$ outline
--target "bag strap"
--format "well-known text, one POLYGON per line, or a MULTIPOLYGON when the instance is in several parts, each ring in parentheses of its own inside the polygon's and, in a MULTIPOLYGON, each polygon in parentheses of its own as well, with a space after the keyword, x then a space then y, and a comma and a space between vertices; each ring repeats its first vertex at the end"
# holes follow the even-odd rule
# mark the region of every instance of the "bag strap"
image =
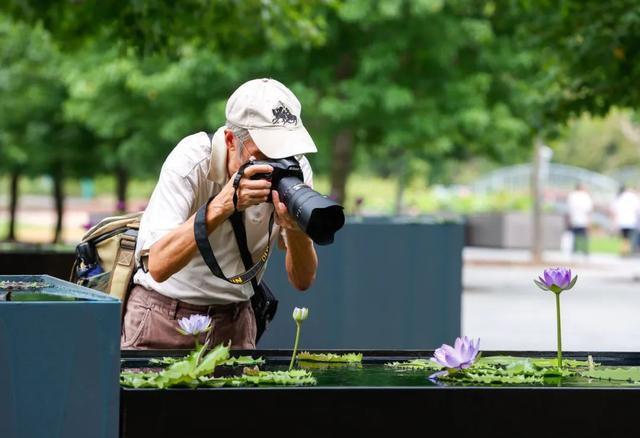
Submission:
POLYGON ((125 305, 130 290, 129 286, 135 271, 135 251, 138 232, 137 229, 131 229, 121 235, 115 261, 116 262, 113 269, 107 291, 111 295, 121 300, 123 304, 121 307, 121 318, 123 317, 125 305))
MULTIPOLYGON (((231 215, 230 220, 240 252, 245 269, 249 269, 253 264, 252 257, 248 248, 246 232, 243 219, 243 214, 239 212, 235 212, 231 215)), ((252 277, 251 282, 254 291, 256 293, 258 285, 256 277, 252 277)), ((271 233, 269 233, 269 237, 268 244, 270 244, 271 238, 271 233)), ((271 223, 270 225, 270 232, 271 230, 271 223)))
MULTIPOLYGON (((212 197, 197 211, 194 224, 194 233, 197 246, 199 251, 205 262, 213 274, 222 279, 233 284, 244 284, 251 281, 255 291, 257 284, 255 277, 262 269, 267 260, 270 251, 271 237, 274 219, 274 215, 272 212, 269 222, 269 228, 267 244, 257 263, 253 264, 251 255, 248 249, 246 234, 241 213, 236 209, 229 219, 230 219, 236 239, 246 271, 243 273, 227 278, 220 267, 214 254, 209 241, 206 223, 206 212, 209 204, 213 198, 212 197)), ((234 186, 237 191, 237 186, 246 166, 242 165, 238 172, 234 186)), ((237 193, 234 191, 234 207, 237 207, 237 193)), ((212 142, 214 134, 207 133, 210 142, 212 142)))
MULTIPOLYGON (((251 256, 248 257, 250 267, 244 272, 228 278, 225 276, 216 259, 209 241, 206 220, 206 214, 207 208, 214 197, 211 197, 204 205, 200 207, 196 214, 194 225, 194 234, 196 243, 200 253, 212 273, 218 277, 232 284, 244 284, 252 280, 262 269, 267 261, 270 250, 271 238, 274 220, 274 213, 272 212, 269 222, 269 228, 267 244, 262 254, 257 262, 251 266, 251 256)), ((242 222, 242 217, 238 212, 234 212, 232 216, 238 214, 242 222)), ((243 256, 243 262, 247 269, 247 264, 243 256)), ((242 255, 242 249, 238 241, 241 253, 242 255)), ((244 241, 246 246, 246 233, 244 241)), ((234 227, 234 233, 236 232, 234 227)))

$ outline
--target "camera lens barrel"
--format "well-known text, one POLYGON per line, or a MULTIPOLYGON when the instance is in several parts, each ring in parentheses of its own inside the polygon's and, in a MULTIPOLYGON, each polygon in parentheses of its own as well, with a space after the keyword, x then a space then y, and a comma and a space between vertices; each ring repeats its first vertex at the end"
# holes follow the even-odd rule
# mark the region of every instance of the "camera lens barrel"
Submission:
POLYGON ((276 185, 281 200, 285 203, 291 216, 295 218, 301 229, 316 243, 320 245, 326 245, 333 242, 335 233, 344 225, 345 221, 343 207, 312 189, 296 177, 289 176, 281 178, 276 185))

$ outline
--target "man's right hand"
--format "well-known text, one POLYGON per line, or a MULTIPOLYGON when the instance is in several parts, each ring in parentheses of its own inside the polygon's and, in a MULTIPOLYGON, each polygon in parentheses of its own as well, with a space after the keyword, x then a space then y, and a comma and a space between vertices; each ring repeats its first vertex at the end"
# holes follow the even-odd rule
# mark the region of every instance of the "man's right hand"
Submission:
MULTIPOLYGON (((250 178, 254 175, 262 173, 271 173, 274 169, 268 165, 253 165, 246 168, 238 186, 237 193, 237 210, 242 211, 251 206, 266 202, 271 190, 271 182, 263 179, 253 180, 250 178)), ((208 215, 214 214, 215 210, 220 211, 228 218, 234 211, 233 197, 235 190, 233 186, 233 182, 236 176, 236 171, 231 177, 220 193, 213 199, 209 206, 208 215)))

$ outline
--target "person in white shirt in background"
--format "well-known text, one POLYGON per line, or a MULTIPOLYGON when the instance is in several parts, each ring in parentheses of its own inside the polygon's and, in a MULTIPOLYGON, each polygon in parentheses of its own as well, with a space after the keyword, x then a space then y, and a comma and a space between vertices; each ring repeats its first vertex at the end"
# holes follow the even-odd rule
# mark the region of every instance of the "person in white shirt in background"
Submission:
POLYGON ((573 191, 570 192, 567 199, 569 227, 573 237, 573 254, 581 253, 586 256, 589 252, 588 243, 588 229, 590 224, 591 216, 593 209, 593 203, 591 197, 582 183, 578 183, 573 191))
POLYGON ((616 199, 611 206, 611 213, 614 226, 619 230, 622 241, 620 252, 621 256, 628 256, 631 252, 631 243, 634 238, 638 224, 638 218, 640 214, 640 199, 634 191, 622 186, 616 199))

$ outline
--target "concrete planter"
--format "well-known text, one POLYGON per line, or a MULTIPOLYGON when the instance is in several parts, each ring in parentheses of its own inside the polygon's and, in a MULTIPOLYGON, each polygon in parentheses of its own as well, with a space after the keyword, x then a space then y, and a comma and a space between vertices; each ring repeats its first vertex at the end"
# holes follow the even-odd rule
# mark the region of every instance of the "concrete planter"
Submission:
MULTIPOLYGON (((531 214, 527 212, 510 212, 508 213, 492 213, 472 215, 467 218, 467 228, 466 245, 473 246, 516 249, 531 248, 533 231, 531 214)), ((556 250, 560 249, 561 236, 565 228, 563 216, 558 214, 544 214, 543 219, 543 249, 556 250)))
POLYGON ((39 291, 79 299, 79 301, 0 301, 0 405, 0 438, 84 438, 88 437, 113 438, 118 436, 120 350, 119 345, 120 302, 106 295, 47 276, 0 276, 0 281, 43 281, 53 286, 39 291))
POLYGON ((317 246, 319 265, 316 281, 310 290, 300 293, 289 284, 284 266, 284 252, 274 250, 265 279, 280 301, 277 315, 259 343, 259 348, 292 348, 295 328, 291 315, 294 306, 310 308, 310 315, 302 330, 301 348, 390 348, 414 349, 439 347, 443 342, 451 342, 460 335, 461 315, 463 226, 459 223, 442 223, 426 218, 367 218, 360 220, 351 218, 342 230, 336 234, 335 243, 329 246, 317 246))

